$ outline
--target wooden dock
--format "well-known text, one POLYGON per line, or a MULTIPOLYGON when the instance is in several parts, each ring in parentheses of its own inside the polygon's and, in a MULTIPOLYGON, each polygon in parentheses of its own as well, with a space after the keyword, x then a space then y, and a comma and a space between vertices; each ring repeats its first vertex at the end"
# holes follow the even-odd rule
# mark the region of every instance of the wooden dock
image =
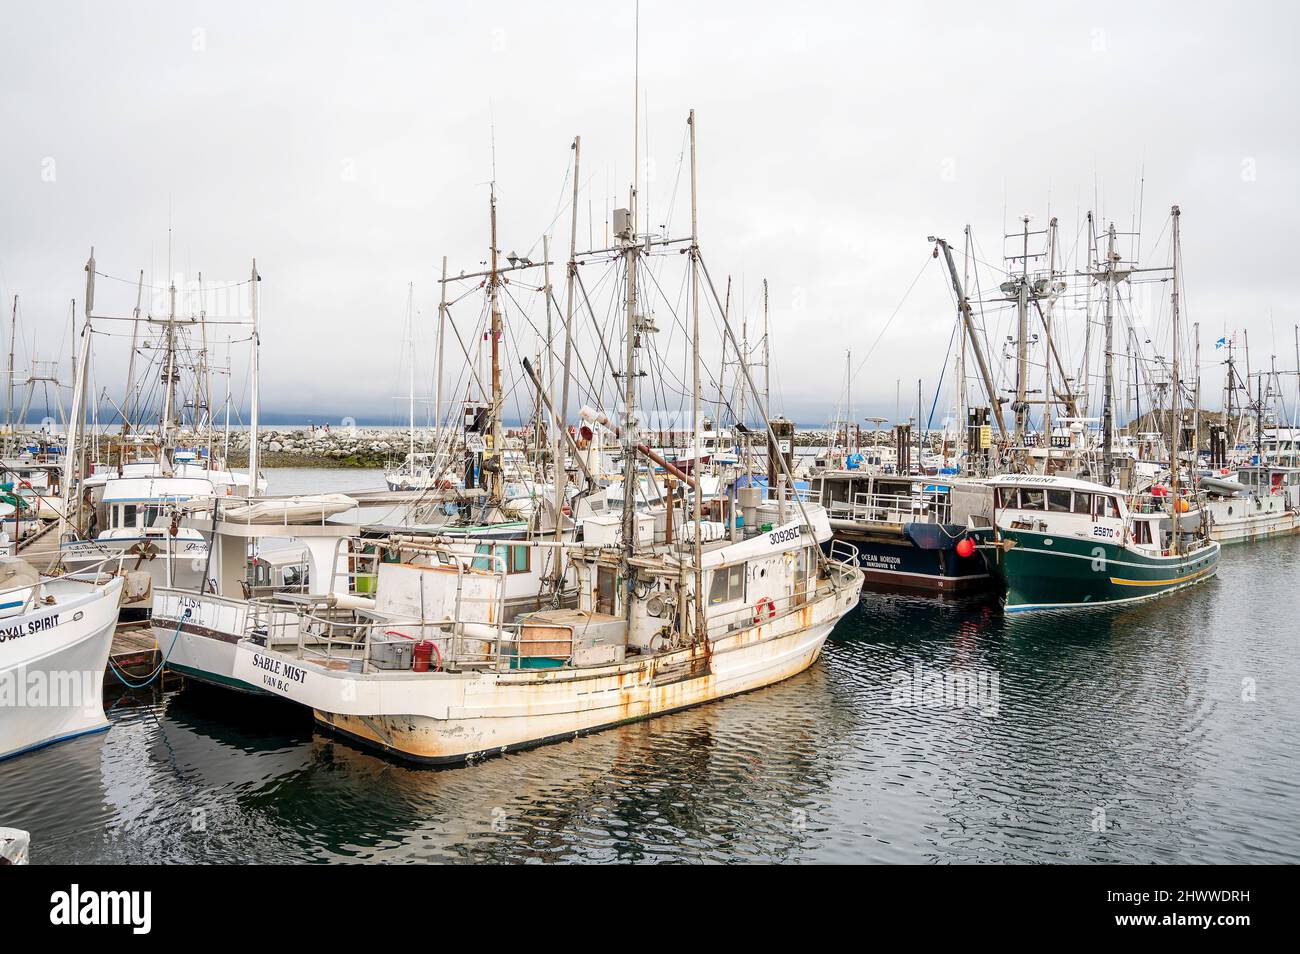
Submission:
POLYGON ((119 671, 133 682, 143 680, 152 674, 162 659, 151 625, 147 621, 120 624, 115 632, 110 652, 110 664, 105 674, 105 685, 126 685, 118 675, 119 671))

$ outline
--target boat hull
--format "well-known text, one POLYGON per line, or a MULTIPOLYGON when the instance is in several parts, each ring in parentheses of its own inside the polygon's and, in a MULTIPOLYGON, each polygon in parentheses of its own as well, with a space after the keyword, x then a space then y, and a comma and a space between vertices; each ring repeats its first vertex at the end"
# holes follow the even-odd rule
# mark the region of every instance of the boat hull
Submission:
POLYGON ((981 545, 1003 589, 1004 608, 1010 613, 1044 609, 1067 609, 1128 603, 1157 597, 1206 581, 1217 573, 1220 546, 1215 542, 1188 555, 1168 556, 1149 555, 1104 540, 1080 539, 1027 530, 1001 530, 1001 543, 981 545))
MULTIPOLYGON (((969 593, 987 589, 991 584, 991 577, 983 555, 977 552, 968 557, 960 557, 953 546, 938 548, 922 548, 906 536, 894 537, 835 528, 836 539, 849 543, 856 549, 856 566, 864 573, 864 585, 915 590, 945 594, 969 593)), ((831 544, 826 544, 822 549, 829 554, 831 544)))
POLYGON ((269 690, 311 707, 319 723, 365 745, 422 763, 449 764, 544 744, 696 706, 779 682, 809 668, 835 625, 858 601, 857 588, 833 592, 777 619, 712 640, 708 645, 598 667, 475 673, 379 674, 364 676, 300 664, 292 658, 242 642, 235 675, 249 682, 261 676, 269 690))
POLYGON ((262 688, 235 678, 236 645, 245 632, 248 606, 244 601, 168 590, 155 591, 151 622, 153 631, 167 668, 189 679, 220 687, 261 695, 269 695, 262 688))
POLYGON ((1281 498, 1266 498, 1256 503, 1246 497, 1228 502, 1218 501, 1206 507, 1212 518, 1210 526, 1210 538, 1223 544, 1242 543, 1300 533, 1300 512, 1284 508, 1281 504, 1281 498))
POLYGON ((85 599, 75 598, 40 607, 35 611, 5 619, 0 627, 0 760, 83 735, 104 731, 109 725, 103 709, 102 685, 116 623, 122 581, 118 578, 89 593, 85 599))

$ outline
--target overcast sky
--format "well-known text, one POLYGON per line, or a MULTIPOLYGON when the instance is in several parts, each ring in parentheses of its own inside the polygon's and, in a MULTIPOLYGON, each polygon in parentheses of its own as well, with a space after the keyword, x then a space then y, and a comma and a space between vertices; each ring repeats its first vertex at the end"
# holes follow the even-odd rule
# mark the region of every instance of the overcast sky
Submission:
MULTIPOLYGON (((855 352, 854 413, 894 417, 897 381, 909 404, 922 378, 929 402, 945 362, 954 318, 948 282, 926 239, 941 234, 958 247, 969 222, 986 264, 1001 263, 1004 234, 1027 212, 1035 229, 1060 216, 1063 243, 1076 246, 1080 216, 1090 207, 1128 231, 1142 194, 1144 240, 1166 265, 1168 207, 1182 206, 1186 321, 1201 321, 1208 405, 1223 378, 1211 343, 1230 328, 1249 329, 1253 360, 1294 369, 1298 282, 1290 254, 1297 214, 1297 18, 1294 4, 706 4, 645 1, 640 12, 641 152, 649 154, 648 219, 660 225, 678 177, 687 111, 698 111, 701 244, 715 278, 730 275, 751 317, 769 279, 775 352, 773 407, 807 424, 825 421, 842 399, 846 350, 855 352)), ((445 254, 454 270, 476 270, 485 256, 494 128, 501 249, 533 250, 549 228, 562 260, 568 247, 567 180, 574 134, 584 141, 579 233, 601 235, 611 195, 626 195, 633 152, 633 4, 627 0, 567 4, 223 3, 6 3, 0 43, 0 291, 6 306, 21 295, 20 370, 31 356, 68 359, 68 300, 84 295, 83 265, 92 244, 101 273, 166 286, 170 226, 172 271, 215 287, 245 280, 255 256, 262 274, 264 407, 304 418, 400 419, 406 284, 413 281, 423 337, 437 310, 436 272, 445 254)), ((136 294, 130 282, 99 280, 97 312, 128 315, 136 294)), ((111 389, 126 348, 106 337, 98 384, 111 389)), ((679 186, 670 232, 688 228, 679 186)))

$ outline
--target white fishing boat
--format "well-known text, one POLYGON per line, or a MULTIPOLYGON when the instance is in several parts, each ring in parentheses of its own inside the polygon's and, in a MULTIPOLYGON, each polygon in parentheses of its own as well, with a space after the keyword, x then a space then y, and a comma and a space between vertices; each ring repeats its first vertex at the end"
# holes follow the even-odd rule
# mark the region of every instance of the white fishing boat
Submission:
POLYGON ((107 524, 101 531, 95 525, 88 539, 65 541, 60 545, 59 558, 66 570, 74 575, 102 565, 135 574, 147 574, 148 585, 132 587, 122 609, 130 615, 147 612, 152 603, 152 587, 197 588, 203 578, 209 546, 205 533, 188 519, 190 513, 210 509, 216 495, 210 480, 196 477, 125 477, 110 479, 104 484, 102 502, 107 524))
MULTIPOLYGON (((418 762, 452 763, 549 742, 701 704, 776 683, 812 665, 833 627, 858 601, 862 574, 844 560, 821 557, 820 544, 830 539, 830 525, 822 508, 807 504, 795 519, 777 524, 777 515, 791 505, 767 501, 745 516, 749 530, 703 545, 703 589, 696 601, 696 575, 686 569, 694 540, 685 518, 676 542, 639 544, 631 562, 633 580, 621 581, 628 568, 615 524, 604 539, 587 526, 587 542, 569 552, 579 583, 579 606, 529 614, 516 623, 501 623, 507 567, 501 557, 470 557, 435 544, 419 562, 380 563, 374 610, 344 611, 323 601, 288 606, 265 603, 248 614, 248 637, 236 647, 235 679, 311 708, 319 722, 354 740, 418 762)), ((671 518, 666 511, 644 514, 637 533, 649 535, 671 518)))
POLYGON ((1204 508, 1209 520, 1211 539, 1226 544, 1244 542, 1300 533, 1300 469, 1280 466, 1246 467, 1226 474, 1200 477, 1199 485, 1205 493, 1204 508))
POLYGON ((153 589, 151 624, 166 666, 187 679, 258 694, 261 688, 234 678, 234 645, 245 633, 250 599, 297 600, 308 598, 328 605, 354 608, 372 605, 373 553, 366 554, 357 523, 331 519, 345 512, 337 509, 350 499, 339 495, 322 495, 315 508, 310 497, 262 498, 218 510, 218 518, 212 529, 212 558, 206 562, 207 578, 203 584, 160 586, 153 589))
POLYGON ((0 625, 0 760, 78 736, 105 730, 109 726, 102 706, 102 683, 116 623, 123 580, 112 576, 86 580, 42 577, 21 559, 0 559, 0 606, 4 607, 0 625))
MULTIPOLYGON (((863 575, 838 552, 822 553, 832 534, 825 509, 790 494, 793 448, 781 446, 762 406, 775 499, 735 495, 735 475, 718 483, 726 492, 706 501, 701 466, 677 467, 649 447, 638 402, 643 353, 658 330, 650 301, 655 286, 637 282, 655 254, 680 262, 679 250, 690 251, 692 391, 692 465, 703 465, 706 456, 700 392, 700 280, 706 276, 694 231, 689 239, 639 233, 634 189, 630 207, 613 210, 615 248, 588 253, 612 269, 622 322, 622 370, 609 369, 619 391, 619 422, 598 406, 579 415, 606 429, 619 443, 623 494, 613 494, 620 507, 577 516, 580 540, 566 540, 560 523, 553 542, 533 540, 562 558, 577 584, 577 606, 544 609, 510 622, 505 611, 508 552, 467 553, 444 542, 422 543, 399 533, 378 541, 373 607, 353 611, 327 602, 263 603, 248 612, 246 636, 236 647, 235 679, 310 708, 320 723, 358 742, 417 762, 454 763, 549 742, 718 700, 785 680, 812 665, 835 624, 858 602, 863 575), (665 483, 642 483, 652 465, 664 469, 665 483)), ((565 459, 560 440, 583 473, 582 497, 611 494, 587 465, 549 386, 557 377, 523 359, 539 421, 546 411, 554 461, 565 459)), ((483 276, 489 297, 492 406, 499 405, 501 321, 493 191, 491 268, 483 276)), ((504 444, 499 413, 475 432, 487 455, 466 472, 482 472, 499 502, 504 444)), ((710 280, 709 289, 724 329, 724 348, 743 353, 710 280)), ((743 359, 737 366, 751 397, 759 393, 743 359)), ((575 231, 571 238, 569 280, 578 274, 575 231)), ((695 120, 688 122, 693 184, 695 120)), ((530 266, 524 257, 510 255, 511 268, 530 266)), ((543 261, 549 266, 548 243, 542 238, 543 261)), ((576 192, 579 143, 574 141, 576 192)), ((558 487, 553 511, 563 510, 558 487)))

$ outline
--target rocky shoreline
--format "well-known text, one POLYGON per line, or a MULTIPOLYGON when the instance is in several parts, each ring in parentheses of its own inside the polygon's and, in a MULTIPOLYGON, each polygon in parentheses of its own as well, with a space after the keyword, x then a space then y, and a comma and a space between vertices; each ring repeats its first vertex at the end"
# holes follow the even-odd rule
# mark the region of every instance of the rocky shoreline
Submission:
MULTIPOLYGON (((395 465, 405 458, 409 444, 406 430, 390 428, 340 427, 327 430, 321 427, 298 427, 294 428, 263 428, 259 435, 259 461, 262 468, 295 467, 372 469, 395 465)), ((249 432, 242 430, 231 432, 228 462, 231 467, 247 467, 249 432)), ((802 448, 824 447, 831 434, 826 428, 796 430, 795 445, 802 448)), ((50 435, 37 432, 26 432, 18 436, 20 446, 32 446, 43 442, 63 444, 62 435, 50 440, 50 435)), ((111 448, 121 439, 114 435, 99 438, 100 456, 109 460, 115 452, 111 448)), ((433 432, 427 429, 417 429, 417 447, 426 448, 434 445, 433 432)), ((195 435, 183 432, 178 442, 183 446, 198 442, 195 435)), ((753 434, 753 444, 758 447, 765 445, 764 434, 753 434)), ((213 438, 214 450, 222 445, 224 438, 220 431, 213 438)), ((508 436, 521 437, 519 430, 510 430, 508 436)), ((868 435, 863 433, 864 443, 868 443, 868 435)))

